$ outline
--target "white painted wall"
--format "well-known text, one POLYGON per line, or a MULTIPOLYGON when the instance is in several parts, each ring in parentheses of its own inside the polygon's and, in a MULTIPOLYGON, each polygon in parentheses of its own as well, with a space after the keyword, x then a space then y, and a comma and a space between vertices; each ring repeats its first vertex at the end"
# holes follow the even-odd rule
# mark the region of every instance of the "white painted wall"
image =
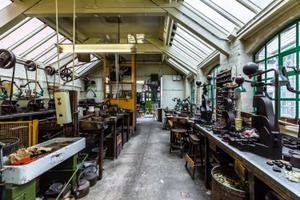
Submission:
MULTIPOLYGON (((179 73, 166 64, 158 64, 160 63, 154 64, 142 64, 138 63, 137 66, 137 72, 136 70, 137 76, 137 80, 142 80, 144 81, 149 79, 151 74, 158 74, 159 76, 160 77, 164 75, 175 75, 179 73)), ((101 67, 96 67, 88 73, 88 77, 92 80, 96 80, 96 86, 95 90, 97 95, 96 100, 96 101, 100 102, 103 101, 102 82, 103 76, 101 67)), ((87 98, 87 93, 84 91, 82 91, 80 97, 81 98, 87 98)), ((140 87, 141 88, 136 88, 139 90, 143 89, 140 87)), ((171 98, 170 101, 172 101, 171 98)))
POLYGON ((171 75, 163 75, 161 81, 162 79, 162 87, 161 106, 162 108, 166 108, 167 107, 171 109, 174 108, 175 104, 176 104, 172 99, 176 97, 182 99, 184 99, 185 95, 185 80, 183 79, 180 81, 173 81, 173 76, 171 75))

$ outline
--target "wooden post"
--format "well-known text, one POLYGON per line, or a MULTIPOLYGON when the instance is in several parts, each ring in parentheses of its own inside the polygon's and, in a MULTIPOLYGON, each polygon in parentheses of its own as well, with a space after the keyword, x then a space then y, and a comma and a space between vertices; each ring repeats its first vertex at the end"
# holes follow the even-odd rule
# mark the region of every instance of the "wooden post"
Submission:
POLYGON ((106 83, 107 67, 107 61, 106 56, 104 53, 103 66, 103 78, 102 82, 103 96, 103 101, 105 101, 106 97, 106 83))
POLYGON ((132 85, 132 96, 134 104, 133 107, 133 127, 135 131, 136 129, 136 106, 137 102, 135 101, 137 101, 136 96, 136 54, 131 54, 131 63, 132 67, 131 65, 132 71, 131 69, 132 73, 131 79, 132 85))

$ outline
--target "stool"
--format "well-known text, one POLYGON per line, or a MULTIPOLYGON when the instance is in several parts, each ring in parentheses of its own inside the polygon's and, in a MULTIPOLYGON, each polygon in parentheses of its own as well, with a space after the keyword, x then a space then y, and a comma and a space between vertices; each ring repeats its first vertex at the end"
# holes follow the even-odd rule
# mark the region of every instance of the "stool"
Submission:
POLYGON ((185 157, 186 161, 185 166, 189 173, 190 173, 188 166, 192 168, 192 173, 190 174, 193 180, 195 178, 195 174, 197 166, 198 167, 203 166, 203 155, 201 145, 201 140, 198 136, 194 134, 190 134, 189 137, 189 148, 188 152, 185 157), (199 152, 199 157, 198 155, 199 152))
POLYGON ((170 148, 169 152, 172 153, 173 150, 179 150, 180 152, 180 157, 183 157, 183 152, 185 143, 187 136, 187 131, 186 129, 182 129, 178 128, 179 129, 171 129, 170 134, 170 148))

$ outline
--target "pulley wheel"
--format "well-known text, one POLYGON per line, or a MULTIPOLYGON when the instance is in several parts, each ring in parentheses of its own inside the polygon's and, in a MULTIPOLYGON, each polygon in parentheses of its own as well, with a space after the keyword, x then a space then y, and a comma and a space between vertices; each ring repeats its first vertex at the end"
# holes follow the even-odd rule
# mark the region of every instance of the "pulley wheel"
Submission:
POLYGON ((72 76, 72 70, 68 68, 65 68, 61 70, 60 75, 61 79, 66 82, 72 81, 73 77, 72 76))
POLYGON ((16 62, 16 58, 14 54, 11 51, 3 49, 0 49, 0 68, 7 69, 9 69, 15 66, 16 62))
POLYGON ((56 72, 55 68, 50 66, 46 66, 44 69, 47 75, 52 76, 56 73, 56 72))
POLYGON ((26 70, 31 71, 36 71, 36 70, 38 67, 36 63, 32 61, 28 60, 27 62, 26 60, 24 67, 25 65, 26 70))

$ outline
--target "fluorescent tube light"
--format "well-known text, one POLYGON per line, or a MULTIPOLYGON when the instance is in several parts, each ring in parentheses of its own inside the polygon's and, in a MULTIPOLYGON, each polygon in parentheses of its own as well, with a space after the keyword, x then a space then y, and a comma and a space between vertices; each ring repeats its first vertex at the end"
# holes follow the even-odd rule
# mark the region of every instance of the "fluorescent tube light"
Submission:
MULTIPOLYGON (((136 51, 135 45, 133 44, 76 44, 75 46, 74 53, 135 53, 136 51)), ((61 44, 60 43, 59 48, 62 53, 73 53, 73 45, 71 44, 61 44)))

